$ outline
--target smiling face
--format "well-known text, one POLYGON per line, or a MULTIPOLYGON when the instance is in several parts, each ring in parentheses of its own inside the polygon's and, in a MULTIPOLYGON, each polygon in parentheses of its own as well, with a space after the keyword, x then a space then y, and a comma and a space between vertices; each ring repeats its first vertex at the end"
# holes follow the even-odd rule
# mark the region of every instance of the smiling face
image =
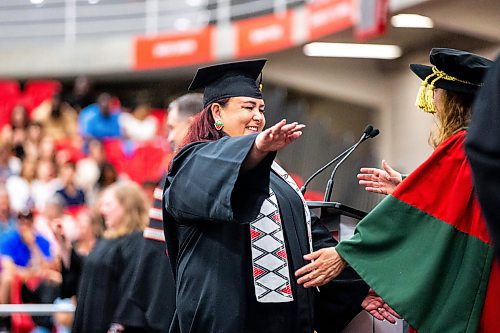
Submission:
POLYGON ((224 126, 222 130, 229 136, 239 136, 261 132, 265 125, 264 111, 265 107, 264 101, 260 99, 248 97, 231 97, 225 106, 221 106, 217 103, 214 103, 211 108, 213 117, 216 121, 219 120, 223 121, 224 126))

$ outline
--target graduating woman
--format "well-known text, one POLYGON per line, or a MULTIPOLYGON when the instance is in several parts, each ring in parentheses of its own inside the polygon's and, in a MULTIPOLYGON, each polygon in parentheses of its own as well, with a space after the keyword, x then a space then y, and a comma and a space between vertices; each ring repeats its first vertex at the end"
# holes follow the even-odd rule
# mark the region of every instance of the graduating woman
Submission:
POLYGON ((293 272, 307 263, 303 256, 313 250, 336 245, 327 230, 311 217, 303 197, 291 177, 273 161, 277 152, 299 138, 305 125, 283 121, 265 130, 265 105, 260 88, 256 83, 266 60, 253 60, 215 65, 199 69, 189 89, 204 88, 204 109, 195 119, 186 139, 186 144, 173 160, 166 182, 164 197, 164 224, 167 246, 176 281, 176 313, 171 332, 265 332, 312 333, 322 322, 314 304, 333 294, 347 301, 324 309, 336 309, 335 318, 329 317, 329 332, 340 331, 361 309, 360 305, 368 290, 363 282, 352 285, 345 283, 343 288, 324 289, 319 298, 315 289, 306 289, 296 283, 293 272))
MULTIPOLYGON (((132 278, 143 236, 142 231, 148 219, 147 208, 144 194, 137 184, 129 182, 118 182, 107 187, 103 192, 100 203, 100 211, 104 218, 106 229, 84 262, 81 278, 77 295, 77 305, 72 332, 97 332, 119 332, 128 328, 121 325, 114 325, 118 320, 118 314, 123 312, 122 308, 126 303, 126 295, 132 285, 132 278)), ((136 317, 141 318, 142 313, 134 313, 130 309, 129 314, 129 321, 133 322, 136 317)), ((79 258, 73 256, 72 261, 79 258)))
MULTIPOLYGON (((383 201, 357 226, 356 233, 351 239, 340 243, 336 248, 337 253, 327 258, 339 268, 347 261, 383 299, 419 332, 498 332, 500 328, 497 317, 500 297, 500 265, 496 262, 492 264, 493 252, 491 240, 474 191, 471 171, 464 149, 465 136, 471 116, 471 107, 476 92, 482 84, 484 75, 493 62, 475 54, 452 49, 435 48, 431 50, 430 57, 431 66, 416 64, 410 66, 413 72, 423 80, 417 100, 417 107, 436 116, 436 128, 429 139, 435 149, 432 155, 403 181, 401 175, 383 163, 384 170, 376 169, 361 169, 360 182, 370 191, 391 195, 383 201)), ((322 285, 311 280, 310 276, 324 272, 329 278, 334 276, 341 270, 325 264, 322 257, 300 270, 301 281, 313 286, 322 285), (326 274, 324 267, 331 268, 326 274)))

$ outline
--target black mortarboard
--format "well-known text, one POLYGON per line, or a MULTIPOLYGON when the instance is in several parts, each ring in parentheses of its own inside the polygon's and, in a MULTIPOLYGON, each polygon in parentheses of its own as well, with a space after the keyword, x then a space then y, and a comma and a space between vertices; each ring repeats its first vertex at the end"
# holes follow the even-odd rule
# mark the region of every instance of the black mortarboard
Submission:
POLYGON ((417 97, 417 106, 428 112, 435 112, 435 108, 432 101, 432 92, 435 88, 439 88, 451 91, 468 94, 474 94, 483 85, 483 77, 493 62, 490 60, 475 54, 458 50, 446 48, 433 48, 430 53, 430 62, 433 66, 418 64, 411 64, 410 68, 417 76, 423 80, 421 88, 417 97))
MULTIPOLYGON (((475 54, 458 50, 446 48, 433 48, 430 53, 430 63, 439 71, 447 75, 435 81, 434 87, 464 93, 474 94, 482 84, 484 75, 493 62, 490 60, 475 54)), ((437 74, 428 78, 432 74, 437 72, 430 66, 418 64, 411 64, 410 67, 413 72, 423 80, 427 79, 430 83, 434 78, 439 78, 437 74)))
POLYGON ((200 68, 198 69, 196 74, 188 89, 189 91, 204 88, 204 98, 203 96, 204 107, 219 99, 240 96, 257 98, 261 99, 262 97, 260 82, 257 85, 256 81, 262 71, 267 59, 256 59, 218 64, 200 68))

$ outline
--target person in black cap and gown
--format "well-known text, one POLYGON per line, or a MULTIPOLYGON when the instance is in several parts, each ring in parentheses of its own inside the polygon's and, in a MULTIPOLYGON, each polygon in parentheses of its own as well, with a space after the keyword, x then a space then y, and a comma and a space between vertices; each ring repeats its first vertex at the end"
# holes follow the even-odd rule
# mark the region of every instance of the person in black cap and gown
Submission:
MULTIPOLYGON (((127 294, 125 303, 112 326, 112 330, 130 332, 146 332, 151 333, 168 331, 171 323, 175 308, 175 284, 172 273, 170 262, 165 253, 165 239, 163 231, 162 212, 162 205, 163 189, 166 178, 166 173, 153 192, 154 202, 149 211, 149 224, 145 229, 143 233, 144 238, 138 253, 139 258, 135 268, 132 286, 127 294)), ((201 111, 203 106, 201 94, 190 93, 182 96, 173 101, 169 106, 167 123, 168 131, 168 141, 174 151, 181 145, 193 120, 194 115, 201 111)))
POLYGON ((466 152, 472 167, 475 188, 492 237, 495 248, 497 259, 500 258, 500 154, 500 55, 490 70, 485 81, 484 87, 480 89, 473 106, 473 114, 466 141, 466 152))
POLYGON ((360 304, 369 291, 365 283, 358 280, 351 284, 344 280, 341 288, 333 286, 323 288, 319 294, 316 289, 306 289, 296 283, 293 272, 309 262, 303 257, 314 249, 333 246, 335 242, 328 232, 308 210, 303 197, 293 180, 274 160, 277 151, 287 146, 301 136, 304 125, 284 120, 265 130, 265 106, 261 91, 262 85, 256 83, 266 61, 262 59, 213 65, 199 69, 190 86, 190 90, 204 88, 204 109, 196 118, 189 132, 184 146, 175 157, 170 167, 164 193, 163 213, 166 242, 176 281, 176 313, 170 332, 230 332, 289 333, 338 332, 361 310, 360 304), (333 311, 314 311, 319 307, 333 311))

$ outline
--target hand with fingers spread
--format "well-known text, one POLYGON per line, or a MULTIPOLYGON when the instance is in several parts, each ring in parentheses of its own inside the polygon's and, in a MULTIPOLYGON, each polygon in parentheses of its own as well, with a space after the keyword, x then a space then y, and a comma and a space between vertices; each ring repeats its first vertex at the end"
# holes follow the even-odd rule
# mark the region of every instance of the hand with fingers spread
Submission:
POLYGON ((255 141, 255 147, 260 151, 264 152, 277 151, 285 147, 289 144, 294 141, 302 135, 302 129, 305 128, 305 125, 295 122, 287 124, 285 118, 278 123, 264 131, 260 133, 257 137, 255 141))
POLYGON ((324 248, 306 255, 303 258, 307 260, 315 260, 296 271, 295 276, 298 277, 297 283, 302 284, 305 288, 321 286, 329 282, 340 274, 347 264, 339 255, 334 247, 327 248, 324 248))
POLYGON ((370 289, 368 294, 361 304, 362 308, 369 313, 375 318, 382 321, 386 320, 395 325, 396 319, 402 319, 390 306, 386 304, 382 298, 375 293, 373 289, 370 289))
POLYGON ((284 119, 273 126, 262 132, 256 137, 255 142, 250 152, 242 165, 242 170, 246 171, 251 169, 261 162, 268 153, 273 151, 277 151, 285 147, 289 144, 294 141, 302 135, 302 130, 306 126, 295 122, 287 124, 285 119, 284 119))
POLYGON ((391 168, 387 162, 384 159, 382 162, 382 167, 384 170, 376 168, 361 168, 360 172, 357 176, 360 185, 365 186, 366 190, 371 192, 388 195, 393 193, 397 185, 399 185, 402 181, 402 175, 398 172, 391 168))

